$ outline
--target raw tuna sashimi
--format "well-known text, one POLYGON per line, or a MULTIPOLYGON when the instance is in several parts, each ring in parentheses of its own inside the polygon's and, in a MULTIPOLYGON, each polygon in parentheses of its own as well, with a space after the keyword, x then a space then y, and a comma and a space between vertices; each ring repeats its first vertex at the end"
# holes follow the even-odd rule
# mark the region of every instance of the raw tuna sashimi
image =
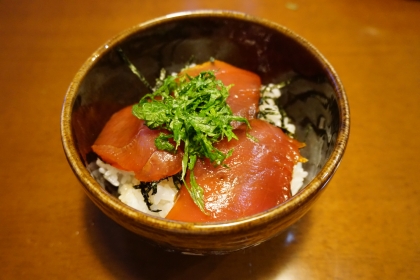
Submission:
MULTIPOLYGON (((106 125, 92 147, 92 150, 97 154, 106 162, 118 168, 128 171, 134 171, 138 180, 143 181, 156 181, 175 174, 181 170, 182 151, 174 155, 167 152, 158 150, 155 146, 154 141, 161 131, 159 130, 150 130, 143 122, 132 115, 131 105, 114 114, 110 120, 106 125)), ((217 61, 212 63, 205 63, 188 69, 187 72, 190 76, 197 76, 201 71, 210 70, 216 70, 216 77, 222 81, 226 85, 234 84, 229 93, 228 102, 234 114, 242 116, 251 119, 255 117, 258 106, 260 84, 260 78, 251 72, 234 67, 224 62, 217 61)), ((239 122, 231 125, 238 126, 239 122)))
POLYGON ((205 207, 207 215, 200 211, 194 203, 185 187, 181 188, 178 200, 166 218, 176 220, 192 222, 204 222, 232 220, 256 214, 273 207, 285 201, 291 197, 290 190, 290 184, 292 177, 293 167, 301 158, 299 152, 300 143, 285 135, 282 130, 262 120, 255 119, 250 121, 252 129, 247 131, 245 124, 235 130, 238 140, 224 141, 220 142, 215 146, 225 152, 234 148, 233 155, 224 161, 228 168, 222 166, 214 167, 208 160, 198 161, 194 169, 194 174, 197 182, 204 190, 205 207), (251 134, 254 138, 247 137, 247 133, 251 134))
POLYGON ((163 131, 159 130, 150 130, 144 123, 144 121, 137 118, 132 114, 132 106, 128 106, 114 114, 107 123, 100 134, 91 149, 105 162, 125 171, 134 171, 137 179, 144 182, 156 181, 175 174, 181 170, 182 152, 179 151, 175 154, 163 151, 157 149, 154 142, 155 138, 163 131))
MULTIPOLYGON (((260 95, 261 80, 259 76, 252 72, 238 68, 221 61, 216 60, 213 62, 207 62, 187 69, 183 72, 191 76, 195 76, 203 71, 214 70, 216 78, 222 81, 225 86, 233 85, 229 91, 229 96, 227 100, 228 105, 231 107, 233 114, 244 117, 248 119, 252 119, 256 117, 260 95)), ((239 125, 238 123, 232 125, 235 127, 239 125)))

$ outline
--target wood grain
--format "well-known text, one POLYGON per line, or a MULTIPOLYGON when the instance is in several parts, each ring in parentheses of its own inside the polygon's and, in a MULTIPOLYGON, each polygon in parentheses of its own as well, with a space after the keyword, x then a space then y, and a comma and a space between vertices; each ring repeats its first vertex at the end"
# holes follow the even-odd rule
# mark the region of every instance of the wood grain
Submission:
POLYGON ((405 0, 334 1, 330 0, 311 1, 305 0, 283 1, 266 0, 198 1, 108 1, 80 0, 61 2, 35 0, 31 1, 0 1, 0 36, 1 40, 0 95, 1 178, 4 192, 0 199, 0 279, 307 279, 420 279, 420 191, 418 185, 420 126, 420 2, 405 0), (66 161, 60 142, 59 119, 63 97, 72 78, 87 57, 105 41, 128 27, 169 13, 193 9, 217 9, 242 11, 283 24, 309 40, 326 56, 340 75, 349 96, 352 120, 350 141, 341 166, 322 197, 303 219, 276 238, 256 247, 222 257, 194 257, 162 252, 108 219, 87 199, 66 161))

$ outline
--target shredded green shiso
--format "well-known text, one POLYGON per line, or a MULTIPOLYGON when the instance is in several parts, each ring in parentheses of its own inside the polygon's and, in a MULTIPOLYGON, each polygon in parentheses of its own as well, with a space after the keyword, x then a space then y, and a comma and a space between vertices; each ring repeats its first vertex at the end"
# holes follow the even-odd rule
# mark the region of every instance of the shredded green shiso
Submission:
POLYGON ((230 122, 237 121, 249 124, 246 118, 234 115, 226 101, 228 97, 230 86, 225 86, 221 81, 217 80, 213 71, 204 71, 195 77, 184 74, 177 76, 167 76, 157 87, 153 93, 146 94, 133 108, 133 114, 138 118, 144 120, 146 125, 151 129, 164 129, 169 133, 161 133, 155 140, 155 144, 158 149, 176 153, 179 147, 183 148, 182 170, 181 179, 196 205, 205 213, 203 188, 197 184, 193 170, 197 160, 207 158, 215 165, 224 165, 224 160, 232 154, 232 149, 225 154, 213 145, 225 138, 229 141, 237 138, 230 122), (185 178, 189 169, 190 186, 187 184, 185 178))
MULTIPOLYGON (((196 182, 193 170, 197 160, 207 158, 215 165, 224 165, 224 160, 232 154, 233 150, 224 153, 213 146, 226 137, 228 141, 237 138, 230 123, 234 121, 246 123, 250 127, 248 119, 238 116, 234 116, 226 100, 229 94, 229 90, 233 85, 225 86, 221 81, 216 79, 214 71, 205 71, 194 77, 184 74, 179 76, 173 75, 166 77, 166 70, 162 69, 154 87, 150 85, 146 79, 136 68, 121 49, 117 49, 117 53, 129 68, 152 93, 145 95, 133 108, 133 115, 143 120, 150 129, 164 129, 169 133, 161 133, 155 140, 155 144, 158 149, 174 153, 178 152, 178 147, 183 147, 184 153, 182 161, 182 171, 175 176, 177 181, 177 188, 183 183, 189 192, 192 199, 202 212, 206 213, 204 203, 204 190, 196 182), (186 182, 185 178, 188 169, 190 173, 190 187, 186 182)), ((293 138, 293 133, 289 131, 285 122, 287 115, 285 111, 277 106, 276 110, 268 108, 259 112, 258 117, 267 121, 281 128, 287 134, 293 138), (277 124, 270 120, 269 115, 281 115, 281 123, 277 124)), ((279 90, 291 82, 287 81, 279 84, 266 86, 261 89, 260 105, 265 104, 271 105, 280 96, 265 96, 275 88, 279 90)), ((155 194, 158 182, 143 182, 135 187, 141 190, 145 202, 150 210, 149 194, 155 194)), ((258 142, 256 138, 247 133, 248 138, 253 141, 258 142)), ((215 61, 211 57, 210 62, 215 61)))

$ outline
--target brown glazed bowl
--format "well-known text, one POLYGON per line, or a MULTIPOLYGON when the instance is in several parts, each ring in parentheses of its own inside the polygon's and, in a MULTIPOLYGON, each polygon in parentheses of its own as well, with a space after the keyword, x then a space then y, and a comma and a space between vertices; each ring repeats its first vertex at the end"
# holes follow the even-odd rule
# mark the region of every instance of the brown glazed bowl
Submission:
POLYGON ((310 208, 334 174, 343 156, 349 135, 349 105, 342 85, 335 71, 323 56, 306 40, 284 27, 269 21, 234 12, 224 11, 195 11, 169 15, 130 28, 107 42, 89 57, 73 79, 65 96, 61 118, 61 134, 64 150, 70 165, 90 199, 108 216, 121 225, 165 249, 194 254, 222 254, 257 245, 275 236, 302 217, 310 208), (297 126, 296 138, 307 145, 301 152, 309 161, 303 166, 309 174, 304 182, 305 187, 288 201, 260 214, 229 222, 207 224, 179 222, 153 217, 126 206, 111 192, 91 175, 88 165, 97 158, 90 148, 103 127, 113 113, 130 104, 135 103, 148 91, 139 80, 128 68, 117 54, 118 47, 122 49, 147 80, 154 81, 163 67, 170 72, 179 71, 193 56, 198 64, 207 61, 212 57, 254 72, 260 76, 263 84, 274 83, 292 79, 292 83, 286 87, 279 101, 297 126))

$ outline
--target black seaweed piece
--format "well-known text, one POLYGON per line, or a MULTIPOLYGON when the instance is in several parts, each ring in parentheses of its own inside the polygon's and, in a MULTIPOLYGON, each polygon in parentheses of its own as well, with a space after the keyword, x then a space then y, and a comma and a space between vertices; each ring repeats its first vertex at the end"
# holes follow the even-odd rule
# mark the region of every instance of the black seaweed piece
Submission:
MULTIPOLYGON (((159 212, 162 210, 157 209, 155 210, 151 209, 152 204, 149 199, 150 191, 152 191, 151 195, 155 195, 157 191, 157 187, 158 183, 169 178, 169 177, 163 179, 158 181, 148 182, 142 182, 141 181, 139 185, 134 186, 135 189, 140 189, 141 192, 145 202, 149 210, 153 212, 159 212)), ((180 189, 182 184, 181 177, 181 172, 178 173, 172 176, 173 182, 178 191, 180 189)))
POLYGON ((177 190, 181 190, 180 189, 182 185, 182 172, 180 172, 176 174, 172 177, 173 181, 174 184, 177 190))
POLYGON ((152 195, 156 194, 157 190, 157 184, 161 181, 156 181, 152 182, 140 182, 140 184, 133 187, 136 189, 140 189, 141 192, 145 202, 149 210, 153 212, 158 212, 162 211, 158 209, 155 210, 151 209, 152 204, 149 199, 149 195, 150 191, 152 191, 151 195, 152 195))

